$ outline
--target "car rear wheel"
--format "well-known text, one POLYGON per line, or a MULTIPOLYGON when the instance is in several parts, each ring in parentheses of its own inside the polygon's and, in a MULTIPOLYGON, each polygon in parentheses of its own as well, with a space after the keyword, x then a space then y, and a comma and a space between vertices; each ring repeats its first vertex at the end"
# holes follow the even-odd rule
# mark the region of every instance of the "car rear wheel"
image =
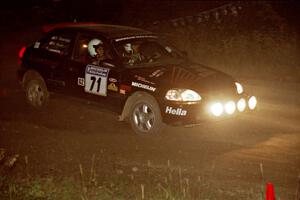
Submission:
POLYGON ((48 103, 49 97, 49 93, 47 89, 46 85, 42 77, 36 76, 27 81, 25 88, 27 102, 33 107, 38 109, 43 107, 48 103))
POLYGON ((160 109, 156 101, 152 96, 143 94, 144 95, 137 96, 133 102, 129 113, 129 118, 131 126, 136 133, 140 135, 149 135, 156 134, 160 133, 163 129, 164 128, 164 124, 162 121, 161 112, 160 114, 160 109))

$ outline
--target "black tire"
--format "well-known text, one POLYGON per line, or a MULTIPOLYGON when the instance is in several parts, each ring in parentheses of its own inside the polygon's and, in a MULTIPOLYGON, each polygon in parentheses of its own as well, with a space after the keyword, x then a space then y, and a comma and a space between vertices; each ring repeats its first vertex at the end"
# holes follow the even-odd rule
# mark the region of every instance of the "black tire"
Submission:
POLYGON ((27 101, 33 108, 40 109, 46 106, 49 100, 49 93, 47 89, 46 85, 43 78, 39 75, 33 75, 35 76, 30 76, 26 81, 25 87, 26 99, 27 101))
POLYGON ((147 94, 143 94, 139 95, 136 95, 134 98, 130 108, 129 114, 129 118, 130 124, 133 130, 139 135, 152 135, 161 133, 165 125, 162 121, 162 119, 160 109, 156 100, 151 96, 147 94))

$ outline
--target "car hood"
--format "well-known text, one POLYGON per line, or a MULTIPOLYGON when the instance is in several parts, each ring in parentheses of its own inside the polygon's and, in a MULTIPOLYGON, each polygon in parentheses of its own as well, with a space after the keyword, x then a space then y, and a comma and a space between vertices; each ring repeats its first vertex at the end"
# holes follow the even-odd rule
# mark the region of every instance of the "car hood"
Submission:
POLYGON ((140 83, 147 84, 160 90, 168 90, 172 88, 176 88, 191 89, 197 91, 201 93, 208 93, 213 94, 222 92, 231 93, 235 93, 235 88, 234 79, 230 76, 222 72, 212 68, 200 64, 190 63, 188 64, 180 64, 158 65, 153 67, 137 68, 131 70, 132 79, 140 83))

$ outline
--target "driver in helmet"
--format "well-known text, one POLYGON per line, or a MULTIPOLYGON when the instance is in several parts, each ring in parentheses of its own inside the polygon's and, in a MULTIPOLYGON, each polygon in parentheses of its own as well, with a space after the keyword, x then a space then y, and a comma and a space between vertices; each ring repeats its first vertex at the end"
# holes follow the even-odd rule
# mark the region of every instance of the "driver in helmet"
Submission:
POLYGON ((93 59, 93 61, 92 63, 96 65, 100 65, 101 62, 106 59, 104 48, 104 45, 102 41, 96 38, 93 38, 88 44, 88 51, 90 55, 93 59))

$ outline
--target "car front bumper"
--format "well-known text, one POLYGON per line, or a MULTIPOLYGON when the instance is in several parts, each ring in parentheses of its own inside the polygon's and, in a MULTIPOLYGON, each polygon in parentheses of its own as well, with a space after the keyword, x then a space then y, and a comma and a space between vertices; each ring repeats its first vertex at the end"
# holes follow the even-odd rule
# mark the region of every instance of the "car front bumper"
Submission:
POLYGON ((241 95, 235 97, 229 98, 219 98, 213 97, 204 99, 197 103, 193 103, 171 102, 165 100, 161 102, 161 112, 163 120, 166 124, 175 125, 190 125, 199 124, 206 121, 217 121, 233 117, 242 114, 246 112, 250 112, 255 110, 257 106, 257 100, 255 96, 241 95))

